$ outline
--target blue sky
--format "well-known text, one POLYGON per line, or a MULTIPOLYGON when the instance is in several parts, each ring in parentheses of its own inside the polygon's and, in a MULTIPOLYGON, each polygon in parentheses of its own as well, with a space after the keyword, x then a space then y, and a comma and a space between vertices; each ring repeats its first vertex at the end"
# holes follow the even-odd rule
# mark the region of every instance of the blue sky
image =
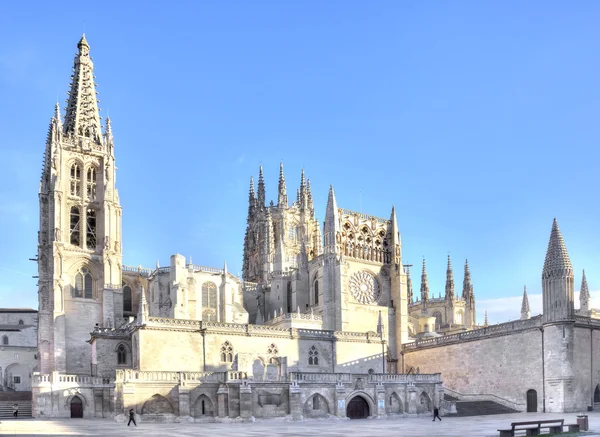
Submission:
POLYGON ((115 137, 120 195, 123 207, 124 264, 167 265, 171 254, 179 252, 200 265, 221 266, 226 259, 231 272, 240 272, 246 216, 249 177, 264 167, 268 199, 276 199, 279 161, 284 161, 289 194, 295 193, 303 167, 311 181, 318 219, 323 220, 329 183, 334 185, 339 206, 386 218, 395 204, 403 240, 403 262, 414 264, 413 283, 419 289, 421 257, 427 258, 430 286, 435 295, 444 290, 446 255, 452 255, 457 291, 462 288, 462 265, 468 256, 481 320, 487 308, 492 322, 518 317, 520 305, 501 311, 502 304, 521 295, 524 284, 532 296, 541 293, 541 272, 553 217, 559 221, 576 273, 576 291, 584 267, 591 290, 600 290, 600 242, 598 188, 600 10, 598 2, 518 1, 409 2, 303 1, 172 2, 168 7, 146 2, 6 3, 0 16, 0 125, 2 131, 0 173, 0 306, 37 306, 36 265, 26 259, 36 255, 38 216, 37 193, 47 127, 58 95, 63 108, 77 41, 85 29, 95 63, 101 112, 111 116, 115 137))

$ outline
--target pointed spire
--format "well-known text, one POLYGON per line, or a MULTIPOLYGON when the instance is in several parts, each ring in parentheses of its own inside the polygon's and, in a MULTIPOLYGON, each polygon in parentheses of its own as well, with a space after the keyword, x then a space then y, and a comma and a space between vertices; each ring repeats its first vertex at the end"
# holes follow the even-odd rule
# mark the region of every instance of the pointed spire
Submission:
POLYGON ((56 102, 55 107, 54 119, 57 120, 62 126, 61 115, 61 111, 60 106, 58 102, 56 102))
POLYGON ((225 260, 224 262, 224 266, 223 271, 224 273, 223 274, 226 279, 228 275, 228 273, 227 264, 225 260))
POLYGON ((544 264, 543 273, 545 275, 549 275, 553 272, 561 272, 565 270, 572 270, 572 265, 561 233, 556 218, 554 218, 550 239, 544 264))
POLYGON ((256 207, 257 201, 255 190, 253 177, 251 175, 250 179, 249 198, 248 220, 250 220, 250 218, 253 214, 256 207))
POLYGON ((307 204, 309 211, 310 209, 311 216, 314 216, 314 206, 313 201, 311 188, 310 179, 308 179, 307 182, 307 190, 306 188, 307 194, 307 204))
POLYGON ((280 169, 278 189, 278 207, 288 207, 288 202, 284 172, 283 161, 280 164, 280 169))
POLYGON ((486 309, 485 314, 484 323, 484 327, 488 327, 489 326, 488 319, 488 314, 486 309))
POLYGON ((109 117, 107 117, 105 121, 105 136, 108 138, 112 139, 113 135, 112 130, 111 118, 109 117))
POLYGON ((145 323, 148 317, 148 307, 146 299, 144 287, 142 286, 141 288, 139 305, 138 310, 138 323, 142 324, 145 323))
POLYGON ((302 169, 301 174, 301 179, 300 186, 298 192, 298 201, 301 209, 306 209, 308 206, 307 186, 306 181, 304 169, 302 169))
POLYGON ((451 264, 451 260, 450 255, 448 255, 447 268, 446 282, 445 293, 445 299, 451 302, 453 302, 454 298, 454 287, 453 272, 451 264))
POLYGON ((424 257, 423 259, 422 267, 421 286, 421 300, 424 302, 428 301, 429 293, 429 289, 427 272, 426 267, 426 261, 424 257))
POLYGON ((334 186, 330 185, 326 209, 324 228, 324 233, 325 253, 336 253, 337 243, 336 239, 340 231, 339 216, 337 204, 333 187, 334 186))
POLYGON ((89 46, 84 34, 78 44, 79 53, 75 56, 71 85, 65 118, 64 131, 65 134, 77 135, 89 138, 96 143, 100 143, 101 129, 100 122, 100 118, 94 80, 93 63, 89 54, 89 46))
POLYGON ((259 170, 258 191, 257 200, 258 198, 258 207, 262 209, 265 205, 265 186, 263 172, 262 166, 260 166, 259 170))
POLYGON ((590 295, 586 277, 584 269, 583 272, 579 298, 580 302, 580 310, 584 312, 589 311, 590 295))
POLYGON ((382 313, 380 309, 378 316, 377 331, 377 335, 378 333, 381 337, 383 334, 383 326, 382 313))
POLYGON ((470 299, 471 292, 472 288, 471 281, 470 269, 469 268, 468 261, 467 259, 465 260, 464 275, 462 295, 462 300, 466 302, 468 302, 470 299))
POLYGON ((526 320, 530 318, 530 307, 526 290, 526 286, 524 286, 524 290, 523 294, 521 312, 521 320, 526 320))

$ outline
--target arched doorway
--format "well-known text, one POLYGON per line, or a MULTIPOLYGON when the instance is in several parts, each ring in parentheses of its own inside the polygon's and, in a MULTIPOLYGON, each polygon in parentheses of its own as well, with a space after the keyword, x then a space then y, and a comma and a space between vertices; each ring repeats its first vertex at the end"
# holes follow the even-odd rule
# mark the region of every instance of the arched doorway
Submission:
POLYGON ((83 418, 83 404, 82 400, 78 396, 74 396, 71 401, 70 404, 71 418, 83 418))
POLYGON ((598 384, 595 389, 594 394, 594 402, 600 402, 600 384, 598 384))
POLYGON ((536 390, 531 389, 527 391, 527 412, 537 412, 537 394, 536 390))
POLYGON ((356 396, 348 403, 347 410, 347 417, 351 419, 361 419, 366 418, 370 416, 370 409, 368 404, 366 400, 361 396, 356 396))

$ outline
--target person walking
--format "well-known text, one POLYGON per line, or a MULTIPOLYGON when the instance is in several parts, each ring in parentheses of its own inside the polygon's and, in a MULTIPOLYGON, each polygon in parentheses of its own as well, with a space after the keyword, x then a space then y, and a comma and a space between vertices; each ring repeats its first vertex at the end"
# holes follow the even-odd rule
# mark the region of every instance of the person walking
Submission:
POLYGON ((136 427, 137 425, 135 419, 135 414, 133 409, 130 409, 129 412, 129 421, 127 425, 128 426, 130 426, 130 423, 133 422, 136 427))
POLYGON ((13 417, 16 418, 18 417, 18 404, 14 404, 13 407, 13 417))
POLYGON ((439 415, 439 409, 436 407, 434 407, 433 414, 434 412, 433 420, 434 422, 437 417, 440 421, 442 420, 440 416, 439 415))

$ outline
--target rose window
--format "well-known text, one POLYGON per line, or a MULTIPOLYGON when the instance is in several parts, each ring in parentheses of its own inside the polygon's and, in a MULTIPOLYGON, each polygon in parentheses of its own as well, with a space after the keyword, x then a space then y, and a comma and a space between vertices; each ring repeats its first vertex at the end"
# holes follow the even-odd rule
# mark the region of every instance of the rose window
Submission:
POLYGON ((350 279, 350 290, 355 300, 363 304, 370 304, 378 301, 381 293, 379 285, 376 278, 368 272, 361 271, 354 274, 350 279))

